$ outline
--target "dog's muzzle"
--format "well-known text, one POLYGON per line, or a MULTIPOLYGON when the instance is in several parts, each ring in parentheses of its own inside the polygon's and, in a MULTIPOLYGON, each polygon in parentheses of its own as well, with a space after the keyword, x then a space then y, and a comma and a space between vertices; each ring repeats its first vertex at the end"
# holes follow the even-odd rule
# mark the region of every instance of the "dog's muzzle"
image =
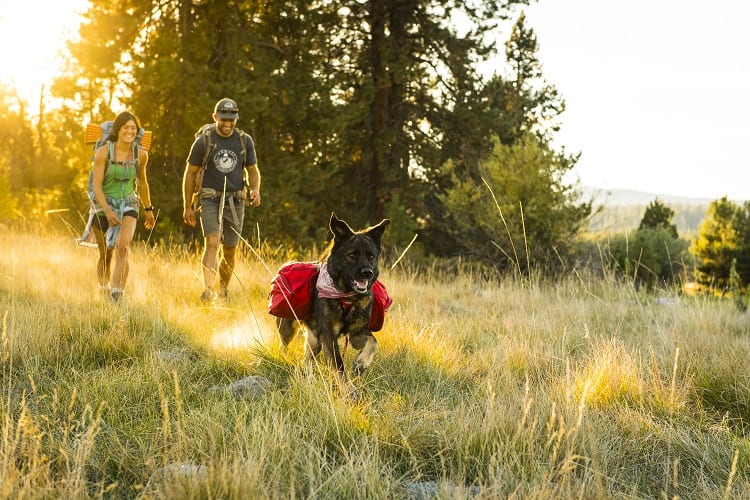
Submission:
POLYGON ((369 290, 372 281, 374 277, 374 272, 372 268, 367 267, 360 269, 358 277, 351 279, 351 285, 354 291, 358 293, 367 293, 369 290))

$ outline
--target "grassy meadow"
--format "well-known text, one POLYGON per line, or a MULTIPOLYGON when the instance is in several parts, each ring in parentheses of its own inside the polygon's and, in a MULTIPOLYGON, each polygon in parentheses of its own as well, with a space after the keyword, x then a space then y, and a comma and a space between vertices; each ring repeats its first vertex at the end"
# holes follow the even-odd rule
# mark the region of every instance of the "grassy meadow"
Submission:
MULTIPOLYGON (((490 281, 466 267, 449 273, 438 269, 415 270, 406 258, 391 270, 387 261, 380 277, 394 299, 371 370, 356 382, 362 396, 358 402, 340 398, 324 363, 302 364, 303 339, 296 339, 288 356, 282 356, 266 306, 269 281, 286 256, 266 251, 256 254, 245 249, 238 263, 230 303, 209 307, 200 305, 199 254, 135 244, 124 304, 114 305, 96 289, 96 250, 75 246, 74 237, 5 229, 0 237, 0 358, 0 419, 0 498, 452 498, 750 498, 750 315, 716 298, 690 298, 665 290, 656 300, 614 280, 588 278, 577 273, 557 283, 517 279, 490 281), (216 390, 252 374, 270 380, 269 391, 256 398, 239 398, 228 391, 216 390)), ((349 348, 344 354, 349 367, 357 352, 349 348)))

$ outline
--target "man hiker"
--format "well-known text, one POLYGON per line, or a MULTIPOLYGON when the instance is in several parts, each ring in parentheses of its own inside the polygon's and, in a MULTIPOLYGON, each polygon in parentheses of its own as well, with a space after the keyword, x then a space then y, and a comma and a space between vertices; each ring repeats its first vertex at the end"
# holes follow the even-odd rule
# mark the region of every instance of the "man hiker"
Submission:
POLYGON ((260 190, 261 176, 257 163, 254 142, 250 135, 236 128, 239 112, 238 105, 233 99, 226 97, 216 102, 213 117, 215 123, 201 127, 191 147, 183 178, 183 221, 193 228, 196 223, 196 210, 199 214, 204 241, 204 249, 202 257, 202 268, 205 287, 200 300, 205 303, 213 303, 218 296, 214 288, 218 266, 219 281, 218 297, 228 299, 228 286, 234 269, 235 255, 243 225, 246 201, 255 208, 261 203, 260 190), (220 265, 218 253, 221 245, 222 255, 220 265))

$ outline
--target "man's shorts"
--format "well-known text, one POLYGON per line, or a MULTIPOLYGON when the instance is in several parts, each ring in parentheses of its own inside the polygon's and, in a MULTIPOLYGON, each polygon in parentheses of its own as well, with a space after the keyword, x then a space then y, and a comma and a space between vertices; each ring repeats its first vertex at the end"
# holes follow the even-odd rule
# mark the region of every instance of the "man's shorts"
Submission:
MULTIPOLYGON (((243 225, 245 205, 243 200, 232 198, 226 200, 223 212, 222 244, 228 248, 236 247, 238 244, 243 225), (232 208, 232 203, 234 207, 234 214, 232 208)), ((219 207, 220 203, 219 199, 201 199, 200 221, 204 237, 208 234, 219 233, 219 207)))

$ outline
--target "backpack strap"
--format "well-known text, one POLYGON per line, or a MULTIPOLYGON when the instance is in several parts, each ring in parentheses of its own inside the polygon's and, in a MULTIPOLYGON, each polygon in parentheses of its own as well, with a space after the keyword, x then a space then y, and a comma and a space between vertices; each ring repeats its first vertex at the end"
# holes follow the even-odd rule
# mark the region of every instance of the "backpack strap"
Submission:
POLYGON ((202 162, 202 168, 205 169, 207 165, 209 158, 210 154, 217 144, 213 143, 212 133, 215 129, 215 124, 212 124, 206 127, 205 127, 202 133, 203 137, 204 145, 204 152, 202 162))
MULTIPOLYGON (((204 127, 201 133, 203 137, 204 145, 204 152, 202 160, 202 168, 206 168, 210 154, 217 145, 213 142, 212 132, 215 131, 216 127, 215 122, 204 127)), ((248 134, 241 129, 235 128, 239 135, 241 146, 241 154, 242 162, 241 167, 244 168, 247 154, 247 140, 248 134)))
POLYGON ((140 165, 139 150, 139 145, 137 141, 133 141, 132 146, 133 144, 133 159, 135 163, 136 171, 136 177, 135 181, 136 183, 135 187, 137 192, 140 177, 141 169, 140 165))
MULTIPOLYGON (((215 124, 209 124, 202 127, 199 132, 203 138, 204 146, 204 150, 201 167, 195 178, 195 184, 192 196, 191 204, 195 210, 198 210, 200 206, 200 192, 202 188, 204 174, 211 153, 215 145, 212 141, 211 131, 215 128, 215 124)), ((196 132, 196 137, 199 135, 196 132)))
MULTIPOLYGON (((249 180, 247 177, 247 173, 245 169, 245 166, 247 154, 247 137, 249 137, 247 133, 240 129, 235 129, 239 134, 240 141, 241 145, 241 168, 243 172, 243 182, 245 187, 249 187, 249 180)), ((249 196, 247 199, 249 200, 249 196)))
POLYGON ((235 129, 238 131, 241 145, 241 157, 242 159, 241 168, 245 169, 245 164, 247 152, 247 135, 244 131, 240 129, 235 129))
MULTIPOLYGON (((140 170, 139 147, 137 142, 133 140, 132 147, 133 160, 135 163, 136 171, 135 184, 135 188, 137 192, 140 175, 140 170)), ((108 149, 109 153, 108 156, 107 161, 105 161, 103 177, 105 176, 110 163, 116 161, 115 150, 115 142, 111 141, 107 141, 108 149)))
POLYGON ((115 155, 114 146, 114 142, 110 141, 106 141, 108 148, 108 157, 104 164, 104 170, 102 178, 104 179, 106 176, 107 170, 111 162, 115 161, 116 156, 115 155))

